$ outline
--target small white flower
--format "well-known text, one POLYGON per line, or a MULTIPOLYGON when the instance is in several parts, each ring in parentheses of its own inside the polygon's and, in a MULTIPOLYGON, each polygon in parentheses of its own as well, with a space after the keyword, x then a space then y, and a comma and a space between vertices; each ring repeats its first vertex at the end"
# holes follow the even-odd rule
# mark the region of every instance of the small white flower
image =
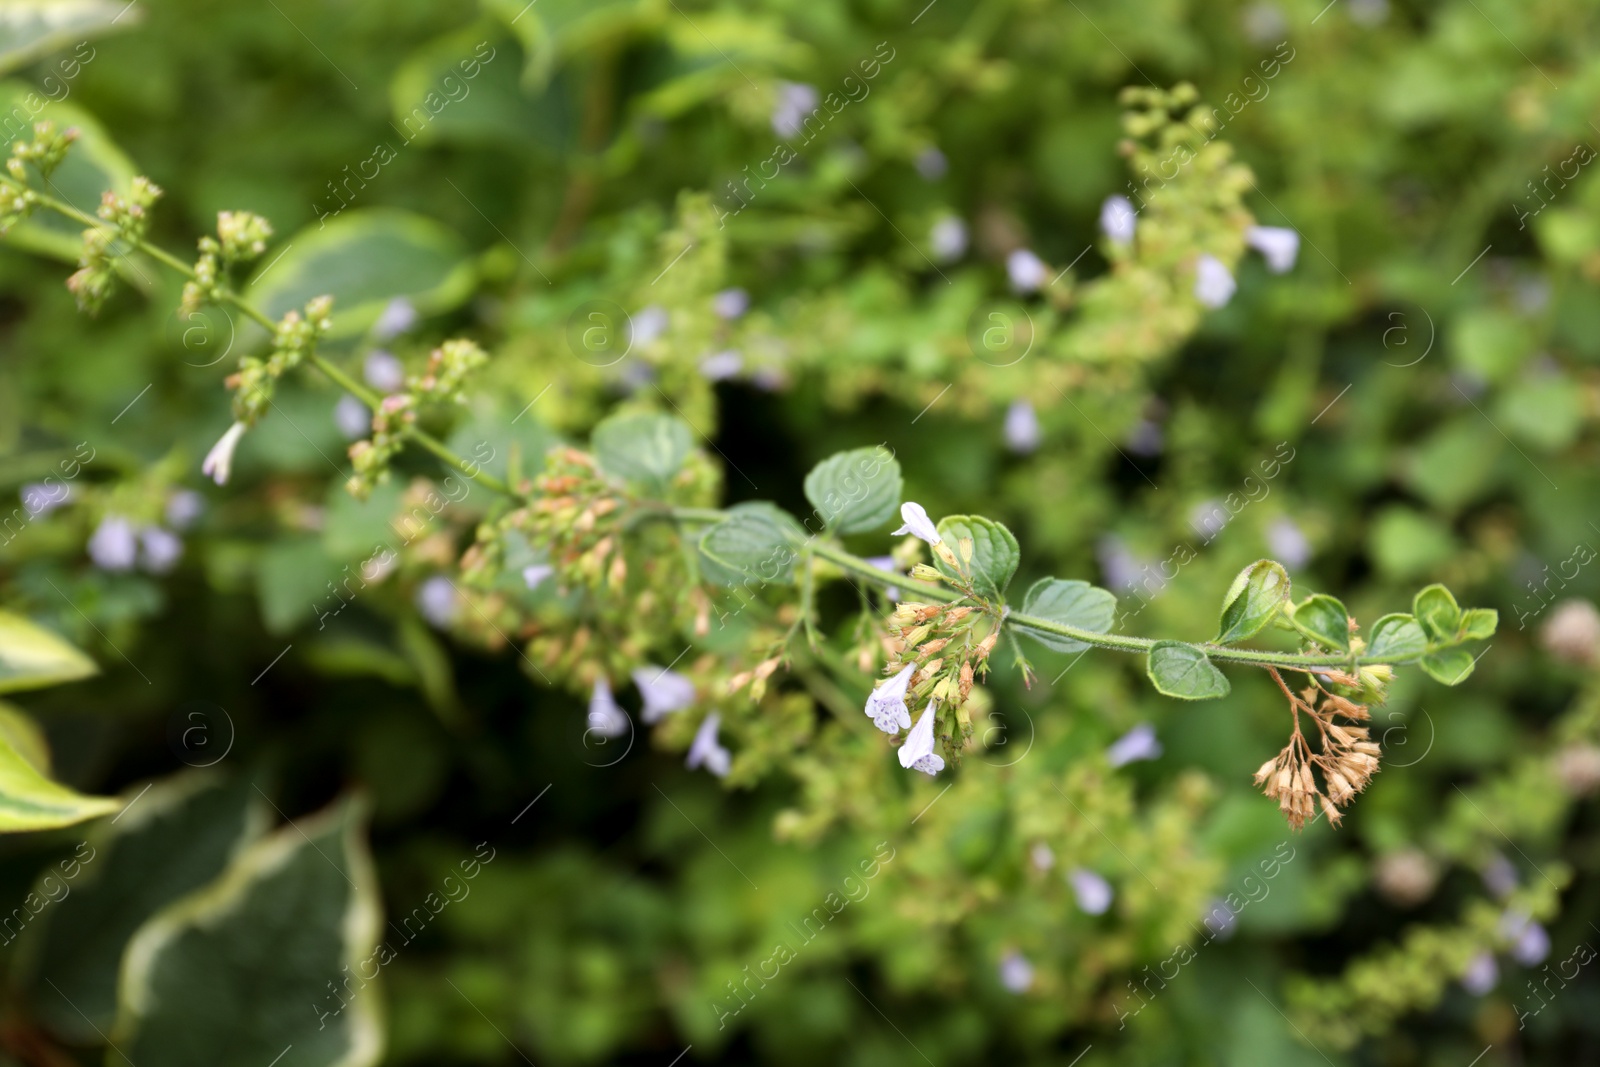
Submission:
POLYGON ((225 485, 230 477, 234 451, 246 430, 245 424, 241 422, 234 422, 208 453, 203 461, 201 469, 203 474, 211 476, 217 486, 225 485))
POLYGON ((928 181, 935 181, 944 176, 948 170, 948 161, 944 153, 936 147, 930 146, 918 153, 914 161, 914 165, 921 177, 928 181))
POLYGON ((1020 454, 1029 454, 1038 447, 1042 435, 1038 419, 1033 405, 1025 399, 1017 399, 1009 405, 1004 422, 1004 436, 1007 446, 1014 452, 1020 454))
POLYGON ((1296 261, 1300 238, 1294 229, 1279 227, 1251 226, 1245 233, 1246 244, 1260 252, 1266 260, 1268 268, 1272 273, 1281 274, 1291 270, 1296 261))
POLYGON ((1230 301, 1236 289, 1236 282, 1227 267, 1215 257, 1208 254, 1202 254, 1197 262, 1194 295, 1204 305, 1214 309, 1223 307, 1230 301))
POLYGON ((1278 517, 1269 524, 1265 535, 1271 556, 1291 570, 1296 570, 1305 565, 1311 557, 1311 545, 1302 530, 1289 517, 1278 517))
POLYGON ((945 763, 942 757, 934 753, 934 739, 933 732, 937 711, 937 702, 930 702, 920 718, 908 734, 898 753, 899 761, 904 768, 918 770, 932 776, 943 770, 945 763))
POLYGON ((731 765, 731 753, 718 742, 718 732, 720 725, 720 713, 712 712, 703 720, 693 740, 685 762, 686 768, 693 769, 702 766, 717 777, 726 777, 731 765))
POLYGON ((415 602, 419 611, 430 624, 441 629, 448 627, 455 618, 459 609, 459 596, 456 588, 449 578, 437 574, 423 582, 415 594, 415 602))
POLYGON ((723 290, 714 295, 712 303, 714 312, 720 317, 726 320, 738 319, 745 314, 748 309, 750 301, 747 291, 742 288, 735 287, 723 290))
POLYGON ((380 341, 387 341, 410 330, 418 320, 418 315, 414 307, 404 298, 393 298, 385 307, 372 327, 373 334, 380 341))
POLYGON ((738 374, 743 366, 743 356, 739 351, 730 349, 717 352, 704 358, 699 365, 699 372, 706 380, 715 382, 731 378, 738 374))
POLYGON ((771 116, 772 129, 782 138, 791 139, 801 132, 804 122, 817 107, 820 98, 817 90, 809 84, 786 82, 779 82, 778 98, 771 116))
POLYGON ((664 333, 669 324, 669 316, 667 311, 659 305, 649 305, 630 317, 631 343, 643 346, 650 344, 664 333))
POLYGON ((620 737, 629 731, 630 721, 625 712, 618 706, 608 682, 603 678, 596 678, 587 710, 586 723, 587 731, 605 739, 620 737))
POLYGON ((893 536, 901 536, 909 533, 923 540, 931 546, 938 546, 942 540, 935 525, 929 518, 925 509, 918 503, 907 501, 901 505, 902 526, 893 532, 893 536))
POLYGON ((522 575, 529 591, 535 589, 554 573, 554 567, 547 564, 533 564, 523 568, 522 575))
POLYGON ((175 492, 169 497, 165 510, 167 524, 177 530, 187 530, 198 519, 204 508, 204 501, 200 494, 192 490, 184 489, 175 492))
POLYGON ((1074 868, 1067 874, 1067 878, 1072 887, 1080 909, 1089 915, 1100 915, 1106 912, 1111 905, 1114 895, 1113 889, 1109 882, 1097 873, 1084 868, 1074 868))
POLYGON ((1050 846, 1042 842, 1036 842, 1030 850, 1030 858, 1034 867, 1041 872, 1046 872, 1052 869, 1056 861, 1056 857, 1050 846))
POLYGON ((905 697, 910 679, 915 670, 915 665, 907 665, 898 673, 878 686, 869 696, 864 710, 878 728, 885 733, 894 734, 911 726, 911 720, 905 697))
POLYGON ((155 574, 165 574, 175 566, 183 551, 182 541, 177 535, 159 526, 147 526, 140 531, 141 555, 140 564, 146 570, 155 574))
POLYGON ((647 724, 654 723, 666 715, 690 707, 697 696, 693 682, 682 675, 667 669, 647 665, 632 671, 632 677, 639 691, 644 704, 641 714, 641 720, 647 724))
POLYGON ((944 216, 937 220, 930 231, 930 242, 931 250, 935 258, 942 262, 952 262, 964 255, 968 245, 968 231, 963 221, 955 216, 944 216))
POLYGON ((112 572, 122 572, 130 570, 135 566, 137 555, 137 540, 134 527, 128 520, 119 516, 107 516, 100 524, 88 541, 87 551, 94 564, 101 569, 112 572))
POLYGON ((395 392, 402 388, 405 380, 405 369, 401 361, 390 352, 383 350, 373 350, 365 359, 363 365, 363 375, 367 383, 379 391, 386 394, 395 392))
POLYGON ((1131 762, 1156 759, 1161 755, 1163 750, 1152 725, 1148 723, 1141 723, 1111 745, 1106 752, 1108 762, 1114 767, 1121 767, 1131 762))
POLYGON ((999 965, 999 978, 1002 986, 1012 993, 1019 994, 1025 993, 1032 986, 1034 978, 1034 969, 1031 963, 1020 953, 1015 950, 1009 950, 1001 959, 999 965))
POLYGON ((1489 951, 1481 951, 1472 958, 1460 980, 1461 984, 1466 991, 1476 996, 1483 996, 1490 992, 1498 982, 1499 970, 1494 956, 1489 951))
POLYGON ((365 404, 352 394, 344 394, 334 406, 333 416, 336 427, 348 439, 354 440, 366 436, 371 427, 371 415, 365 404))
POLYGON ((57 508, 71 501, 74 494, 71 486, 64 483, 55 487, 45 483, 30 483, 23 486, 20 492, 20 498, 24 508, 31 518, 41 518, 57 508))
POLYGON ((1048 269, 1044 262, 1029 249, 1017 249, 1009 254, 1006 263, 1011 286, 1019 293, 1029 293, 1037 291, 1044 285, 1048 275, 1048 269))
POLYGON ((1102 231, 1112 243, 1120 245, 1127 244, 1133 240, 1136 227, 1136 214, 1131 202, 1125 197, 1115 195, 1108 198, 1103 202, 1099 218, 1099 224, 1102 231))

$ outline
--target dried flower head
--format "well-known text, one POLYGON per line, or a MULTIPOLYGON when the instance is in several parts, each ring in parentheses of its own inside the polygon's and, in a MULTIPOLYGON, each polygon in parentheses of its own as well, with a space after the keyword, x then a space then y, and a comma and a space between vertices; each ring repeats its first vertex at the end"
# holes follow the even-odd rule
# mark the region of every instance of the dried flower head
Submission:
MULTIPOLYGON (((1276 670, 1268 670, 1290 702, 1294 725, 1290 741, 1279 754, 1259 767, 1253 779, 1268 797, 1277 800, 1291 828, 1298 830, 1317 818, 1319 810, 1333 826, 1338 826, 1342 819, 1341 809, 1362 791, 1379 768, 1380 749, 1362 724, 1371 718, 1367 707, 1317 682, 1298 695, 1291 691, 1276 670), (1315 751, 1301 731, 1300 716, 1303 711, 1317 726, 1320 743, 1315 751)), ((1361 680, 1338 672, 1327 672, 1327 682, 1359 689, 1361 680)))

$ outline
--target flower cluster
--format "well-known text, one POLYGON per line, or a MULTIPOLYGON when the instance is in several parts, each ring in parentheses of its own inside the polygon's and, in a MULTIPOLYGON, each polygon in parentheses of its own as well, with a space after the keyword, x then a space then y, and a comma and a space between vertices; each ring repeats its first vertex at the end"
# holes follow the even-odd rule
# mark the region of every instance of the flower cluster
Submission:
POLYGON ((32 141, 20 141, 14 144, 7 165, 8 173, 19 182, 27 181, 27 165, 31 164, 43 178, 49 179, 57 168, 64 160, 72 144, 78 139, 79 131, 74 127, 59 131, 53 122, 47 120, 35 123, 32 141))
MULTIPOLYGON (((1379 768, 1380 750, 1365 726, 1338 723, 1338 717, 1358 724, 1371 719, 1367 707, 1317 682, 1297 695, 1287 687, 1276 670, 1269 670, 1289 700, 1295 724, 1289 744, 1255 773, 1255 782, 1269 798, 1276 799, 1290 826, 1297 830, 1315 819, 1318 806, 1333 826, 1338 826, 1342 818, 1340 810, 1362 791, 1379 768), (1300 730, 1300 712, 1309 715, 1320 733, 1320 752, 1314 752, 1300 730), (1314 765, 1327 789, 1324 795, 1312 773, 1314 765)), ((1328 682, 1347 691, 1360 688, 1362 679, 1331 670, 1325 675, 1328 682)))
POLYGON ((193 278, 184 285, 181 302, 182 312, 191 313, 207 302, 216 300, 224 269, 237 264, 247 262, 261 255, 266 250, 266 243, 273 233, 270 223, 264 217, 248 212, 223 211, 218 213, 217 229, 218 237, 202 236, 197 243, 201 253, 193 268, 193 278))
POLYGON ((163 194, 162 190, 143 176, 135 176, 126 197, 109 190, 103 193, 98 215, 108 226, 95 226, 84 231, 78 271, 69 277, 67 284, 83 311, 97 312, 111 291, 114 254, 120 254, 117 247, 136 244, 144 238, 149 222, 149 210, 163 194))
POLYGON ((408 392, 385 396, 371 416, 371 439, 358 440, 349 446, 348 453, 353 465, 353 474, 346 484, 347 490, 357 499, 366 500, 376 486, 388 480, 390 463, 403 447, 405 437, 416 421, 415 399, 408 392))
POLYGON ((420 398, 429 397, 444 401, 463 403, 467 400, 461 389, 468 376, 486 364, 489 357, 471 340, 457 339, 446 342, 431 352, 424 374, 410 379, 407 384, 420 398))

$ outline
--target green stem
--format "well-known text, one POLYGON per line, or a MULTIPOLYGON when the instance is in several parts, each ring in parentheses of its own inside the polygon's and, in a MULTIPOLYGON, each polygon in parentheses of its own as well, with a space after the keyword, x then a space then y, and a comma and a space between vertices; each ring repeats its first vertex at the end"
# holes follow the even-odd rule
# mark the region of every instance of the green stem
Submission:
MULTIPOLYGON (((492 491, 516 498, 518 494, 502 480, 463 459, 431 435, 413 426, 404 429, 405 435, 458 471, 492 491)), ((111 229, 108 223, 52 196, 40 192, 5 175, 0 175, 0 182, 18 190, 30 192, 38 205, 93 228, 111 229)), ((382 398, 322 356, 313 352, 309 361, 339 386, 354 395, 370 408, 376 410, 382 398)), ((230 305, 271 332, 276 332, 277 325, 272 319, 240 295, 223 287, 217 287, 216 299, 230 305)), ((195 279, 193 268, 165 250, 143 239, 132 242, 134 247, 189 279, 195 279)))

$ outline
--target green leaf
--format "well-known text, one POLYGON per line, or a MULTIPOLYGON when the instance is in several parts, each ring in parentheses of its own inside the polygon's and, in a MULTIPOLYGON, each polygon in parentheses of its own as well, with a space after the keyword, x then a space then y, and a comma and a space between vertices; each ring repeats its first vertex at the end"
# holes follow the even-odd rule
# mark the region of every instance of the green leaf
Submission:
POLYGON ((53 829, 71 825, 119 810, 123 805, 118 798, 86 796, 48 779, 30 759, 6 740, 0 738, 0 833, 53 829))
POLYGON ((1433 584, 1418 592, 1414 599, 1413 614, 1432 642, 1446 644, 1457 642, 1461 621, 1461 611, 1454 597, 1447 588, 1439 584, 1433 584))
POLYGON ((9 744, 25 760, 41 774, 48 777, 51 772, 51 755, 48 741, 43 731, 33 719, 19 708, 0 700, 0 739, 9 744))
POLYGON ((1267 626, 1288 601, 1290 593, 1290 580, 1284 568, 1274 561, 1263 559, 1252 564, 1240 572, 1225 595, 1219 623, 1217 643, 1232 643, 1252 637, 1267 626))
POLYGON ((45 687, 94 675, 99 670, 92 660, 64 639, 23 617, 9 612, 0 611, 0 693, 45 687))
MULTIPOLYGON (((8 147, 14 141, 30 136, 33 123, 50 119, 61 129, 76 127, 80 136, 50 180, 49 194, 76 205, 97 205, 106 190, 126 193, 137 170, 95 117, 68 101, 49 103, 31 85, 13 80, 0 84, 0 112, 5 116, 2 143, 8 147)), ((75 262, 82 247, 83 223, 40 209, 6 234, 7 243, 62 260, 75 262)), ((138 277, 125 262, 125 257, 118 257, 118 268, 127 276, 138 277)))
POLYGON ((1174 641, 1160 641, 1153 646, 1149 654, 1147 672, 1156 689, 1164 695, 1180 699, 1193 700, 1213 699, 1227 695, 1231 688, 1227 679, 1211 662, 1202 650, 1192 645, 1174 641))
POLYGON ((212 884, 164 908, 140 928, 128 946, 122 965, 116 1043, 107 1064, 213 1067, 218 1064, 270 1064, 292 1046, 295 1067, 363 1067, 378 1062, 382 1041, 377 1019, 377 990, 361 981, 385 961, 374 949, 380 930, 377 880, 364 842, 362 804, 345 801, 316 816, 282 828, 245 849, 212 884), (330 993, 330 981, 350 999, 346 1008, 330 993))
POLYGON ((1429 676, 1443 684, 1453 686, 1466 679, 1473 671, 1476 660, 1466 649, 1454 648, 1432 653, 1422 658, 1420 665, 1429 676))
MULTIPOLYGON (((1016 539, 1004 525, 980 516, 947 516, 938 523, 937 531, 960 560, 961 555, 960 540, 969 538, 973 543, 971 563, 963 562, 965 573, 971 578, 979 595, 996 601, 1002 597, 1018 566, 1020 554, 1016 539)), ((953 576, 959 573, 936 555, 935 564, 941 572, 953 576)))
POLYGON ((614 476, 662 491, 681 467, 692 447, 691 431, 686 423, 675 417, 657 413, 635 412, 608 417, 595 427, 592 437, 592 447, 601 468, 614 476))
MULTIPOLYGON (((85 61, 92 62, 96 51, 86 45, 87 39, 136 25, 143 17, 142 11, 121 0, 7 0, 0 8, 0 73, 9 73, 40 57, 75 44, 79 45, 71 54, 56 61, 47 75, 57 85, 76 76, 85 61)), ((4 142, 8 144, 15 138, 7 136, 4 142)))
POLYGON ((815 466, 806 477, 804 485, 805 494, 829 530, 841 534, 864 532, 881 526, 895 516, 902 494, 901 468, 892 453, 882 446, 838 452, 815 466))
POLYGON ((1427 652, 1428 646, 1427 635, 1414 617, 1408 614, 1395 613, 1381 617, 1372 627, 1366 657, 1387 660, 1406 660, 1415 658, 1427 652))
MULTIPOLYGON (((1116 597, 1108 591, 1080 580, 1045 578, 1034 583, 1025 596, 1020 614, 1049 620, 1076 628, 1101 633, 1109 632, 1116 615, 1116 597)), ((1047 647, 1062 652, 1075 652, 1087 649, 1089 645, 1071 638, 1030 628, 1019 624, 1018 629, 1047 647)))
POLYGON ((40 941, 26 976, 38 1016, 59 1038, 71 1044, 92 1044, 115 1023, 119 970, 124 948, 137 929, 159 909, 215 880, 238 849, 266 830, 265 803, 248 781, 228 781, 216 773, 187 772, 154 783, 114 822, 101 823, 70 858, 48 868, 37 891, 57 901, 44 915, 40 941))
POLYGON ((756 501, 740 504, 731 509, 728 517, 705 532, 700 541, 702 571, 707 580, 724 585, 758 586, 771 582, 786 584, 793 581, 793 568, 806 537, 804 529, 791 515, 769 502, 756 501))
MULTIPOLYGON (((352 210, 317 226, 301 230, 283 243, 281 254, 270 249, 244 295, 275 320, 291 309, 300 309, 311 299, 324 293, 335 297, 331 338, 351 337, 367 332, 389 301, 403 297, 426 316, 456 307, 471 295, 475 273, 458 235, 430 218, 392 209, 352 210)), ((257 340, 265 332, 251 325, 257 340)))
POLYGON ((1315 594, 1291 608, 1285 613, 1295 629, 1324 647, 1342 650, 1349 650, 1349 617, 1345 605, 1334 597, 1323 594, 1315 594))
POLYGON ((1468 609, 1463 613, 1460 629, 1460 640, 1484 640, 1494 636, 1498 623, 1498 614, 1495 609, 1468 609))

